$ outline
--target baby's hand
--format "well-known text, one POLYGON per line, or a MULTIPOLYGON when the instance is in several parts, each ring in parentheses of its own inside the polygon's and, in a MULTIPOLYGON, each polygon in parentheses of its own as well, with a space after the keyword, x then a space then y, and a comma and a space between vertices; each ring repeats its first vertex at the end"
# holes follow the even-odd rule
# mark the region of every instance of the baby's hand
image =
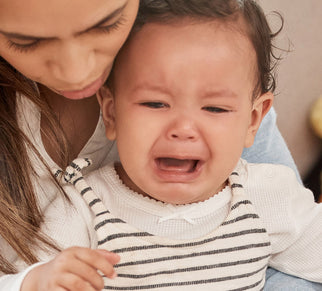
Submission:
POLYGON ((113 267, 120 259, 118 255, 104 250, 93 250, 88 248, 76 247, 72 247, 63 251, 52 260, 31 270, 23 281, 21 291, 27 291, 31 290, 36 291, 48 291, 52 290, 59 291, 94 291, 102 290, 104 287, 103 277, 97 272, 100 271, 109 278, 113 278, 117 275, 113 267))

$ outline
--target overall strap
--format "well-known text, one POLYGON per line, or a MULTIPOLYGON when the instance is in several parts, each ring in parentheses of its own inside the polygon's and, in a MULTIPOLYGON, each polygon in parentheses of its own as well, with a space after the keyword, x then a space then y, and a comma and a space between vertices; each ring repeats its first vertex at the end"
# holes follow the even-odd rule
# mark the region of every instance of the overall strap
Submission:
POLYGON ((95 228, 97 232, 97 237, 99 242, 103 236, 104 238, 104 233, 100 232, 99 226, 105 223, 105 217, 103 214, 109 213, 109 212, 104 205, 101 200, 94 192, 88 184, 84 178, 81 171, 86 167, 88 167, 92 163, 90 159, 84 158, 77 158, 66 168, 65 172, 60 170, 56 171, 55 176, 57 177, 62 175, 65 182, 72 184, 88 205, 95 216, 94 220, 95 228))
POLYGON ((237 207, 241 204, 252 204, 250 200, 247 197, 239 172, 235 169, 230 175, 228 179, 228 182, 232 192, 232 197, 231 210, 232 210, 237 207))

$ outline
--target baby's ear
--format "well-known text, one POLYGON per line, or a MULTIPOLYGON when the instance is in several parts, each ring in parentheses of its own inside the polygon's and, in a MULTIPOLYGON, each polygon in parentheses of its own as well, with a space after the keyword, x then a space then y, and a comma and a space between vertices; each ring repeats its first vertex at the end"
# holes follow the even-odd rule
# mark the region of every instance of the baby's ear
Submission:
POLYGON ((245 141, 245 147, 251 147, 254 142, 255 137, 258 129, 265 115, 267 114, 271 107, 273 103, 274 97, 272 93, 268 92, 263 94, 254 101, 253 104, 251 115, 250 123, 248 129, 247 135, 245 141))
POLYGON ((116 136, 115 123, 115 114, 114 101, 114 97, 111 92, 107 87, 102 87, 98 92, 96 95, 101 108, 104 123, 105 127, 106 137, 110 140, 115 140, 116 136))

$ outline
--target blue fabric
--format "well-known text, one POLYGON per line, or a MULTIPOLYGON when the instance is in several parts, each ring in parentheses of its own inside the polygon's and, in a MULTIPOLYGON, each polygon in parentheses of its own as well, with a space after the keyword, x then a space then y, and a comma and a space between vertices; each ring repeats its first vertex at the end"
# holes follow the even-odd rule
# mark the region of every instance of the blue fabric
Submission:
MULTIPOLYGON (((291 167, 296 173, 300 182, 301 180, 298 170, 287 146, 276 125, 276 111, 272 108, 263 120, 256 136, 255 141, 253 146, 244 150, 242 157, 249 162, 260 163, 266 163, 281 164, 291 167)), ((266 282, 264 290, 267 291, 315 291, 317 290, 322 291, 322 284, 314 283, 283 273, 269 267, 266 273, 266 282)))
POLYGON ((268 268, 267 272, 266 273, 266 281, 265 286, 263 290, 266 291, 321 291, 322 289, 322 284, 316 283, 311 282, 303 279, 297 278, 275 270, 276 269, 268 268))

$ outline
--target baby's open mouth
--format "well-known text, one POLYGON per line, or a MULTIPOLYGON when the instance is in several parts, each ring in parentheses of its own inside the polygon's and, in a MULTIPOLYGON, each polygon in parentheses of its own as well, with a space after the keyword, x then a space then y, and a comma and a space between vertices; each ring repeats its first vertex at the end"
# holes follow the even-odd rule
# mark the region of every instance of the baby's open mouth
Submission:
POLYGON ((156 159, 156 163, 159 169, 159 170, 171 172, 186 173, 192 173, 196 170, 199 163, 199 160, 191 159, 183 159, 171 158, 161 157, 163 158, 158 158, 156 159))

